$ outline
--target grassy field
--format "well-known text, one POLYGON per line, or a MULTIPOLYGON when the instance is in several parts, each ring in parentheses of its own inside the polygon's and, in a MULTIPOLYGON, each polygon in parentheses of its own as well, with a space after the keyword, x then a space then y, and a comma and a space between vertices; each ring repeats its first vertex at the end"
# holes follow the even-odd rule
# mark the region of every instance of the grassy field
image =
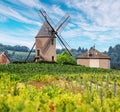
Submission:
POLYGON ((7 111, 14 112, 119 112, 120 110, 120 71, 102 69, 90 68, 83 67, 81 66, 56 64, 36 63, 27 63, 25 64, 18 64, 4 65, 0 65, 0 112, 9 112, 7 111))
MULTIPOLYGON (((25 61, 26 57, 28 56, 29 52, 22 52, 14 51, 16 52, 9 50, 8 51, 8 55, 10 59, 11 62, 21 61, 25 61)), ((35 53, 33 52, 32 52, 29 58, 29 60, 32 60, 30 61, 34 60, 35 53)))
MULTIPOLYGON (((17 55, 23 56, 27 56, 29 52, 21 52, 15 51, 16 56, 17 55)), ((12 54, 14 51, 8 50, 8 54, 12 54)), ((33 53, 32 51, 31 55, 35 55, 34 51, 33 53)))

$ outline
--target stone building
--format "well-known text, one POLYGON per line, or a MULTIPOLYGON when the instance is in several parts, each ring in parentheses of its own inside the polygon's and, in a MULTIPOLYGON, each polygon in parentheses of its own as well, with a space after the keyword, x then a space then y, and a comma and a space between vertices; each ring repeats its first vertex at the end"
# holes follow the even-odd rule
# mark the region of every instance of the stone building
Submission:
POLYGON ((9 64, 10 62, 9 58, 6 56, 4 52, 0 52, 0 64, 9 64))
POLYGON ((43 60, 48 61, 56 61, 56 39, 55 34, 52 34, 51 30, 52 30, 50 26, 49 26, 47 22, 44 22, 44 23, 38 33, 36 37, 36 50, 35 61, 39 61, 43 60))
POLYGON ((51 27, 46 23, 48 22, 44 22, 44 23, 41 28, 36 37, 36 50, 35 61, 45 60, 48 61, 56 61, 56 41, 55 34, 52 34, 51 29, 52 31, 51 27))
POLYGON ((92 50, 88 50, 83 54, 77 57, 77 63, 78 65, 82 65, 88 67, 102 68, 109 69, 110 67, 110 57, 102 53, 95 49, 90 49, 92 50))

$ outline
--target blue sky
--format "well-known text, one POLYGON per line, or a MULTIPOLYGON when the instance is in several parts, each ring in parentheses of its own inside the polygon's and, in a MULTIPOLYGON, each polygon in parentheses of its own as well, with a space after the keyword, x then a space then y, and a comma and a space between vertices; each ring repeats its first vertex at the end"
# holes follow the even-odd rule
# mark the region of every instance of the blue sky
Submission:
MULTIPOLYGON (((120 0, 0 0, 0 43, 4 44, 15 45, 25 45, 31 48, 35 40, 35 38, 34 38, 37 34, 43 22, 38 15, 38 11, 40 8, 44 8, 48 14, 54 21, 56 24, 65 13, 69 13, 69 14, 71 18, 69 23, 61 34, 64 39, 68 42, 72 49, 73 48, 77 48, 80 46, 88 49, 95 44, 97 49, 101 51, 103 51, 108 50, 109 46, 115 46, 116 44, 120 44, 120 0)), ((57 44, 57 47, 60 48, 60 44, 57 44)))

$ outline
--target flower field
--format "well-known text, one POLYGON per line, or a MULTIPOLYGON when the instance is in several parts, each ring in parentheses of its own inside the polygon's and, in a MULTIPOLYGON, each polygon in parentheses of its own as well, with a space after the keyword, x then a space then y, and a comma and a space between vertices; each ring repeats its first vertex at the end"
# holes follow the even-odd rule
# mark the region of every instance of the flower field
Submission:
POLYGON ((120 112, 120 71, 100 69, 96 69, 92 68, 92 69, 80 66, 64 65, 55 64, 35 63, 28 63, 26 64, 18 64, 4 65, 0 65, 0 112, 120 112))

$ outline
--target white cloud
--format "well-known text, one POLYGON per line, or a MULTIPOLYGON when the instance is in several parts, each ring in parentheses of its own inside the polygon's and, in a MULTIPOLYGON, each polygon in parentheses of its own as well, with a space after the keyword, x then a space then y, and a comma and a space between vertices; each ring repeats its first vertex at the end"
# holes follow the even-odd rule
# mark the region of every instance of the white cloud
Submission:
POLYGON ((58 44, 56 46, 57 49, 62 49, 62 46, 58 44))
POLYGON ((34 8, 32 7, 37 8, 43 7, 43 5, 40 5, 42 4, 38 1, 40 0, 19 0, 20 2, 28 6, 34 8))
POLYGON ((40 10, 42 8, 46 11, 49 16, 55 23, 55 24, 61 19, 61 15, 62 17, 65 13, 61 8, 60 6, 54 5, 44 4, 38 0, 17 0, 19 1, 13 0, 14 1, 8 0, 10 2, 19 6, 19 7, 23 7, 23 10, 26 6, 28 9, 23 11, 24 10, 20 11, 22 10, 16 10, 21 13, 20 14, 24 15, 26 18, 26 16, 30 18, 30 20, 36 19, 39 20, 38 12, 35 10, 34 9, 40 10))
POLYGON ((88 18, 89 16, 89 19, 93 20, 95 23, 101 26, 105 26, 114 27, 119 26, 120 22, 120 13, 119 15, 120 7, 120 1, 118 0, 109 0, 109 2, 105 0, 95 0, 97 1, 93 0, 95 1, 91 0, 87 0, 83 1, 76 0, 72 1, 74 0, 66 0, 65 3, 69 6, 67 7, 71 7, 78 10, 79 11, 77 12, 82 11, 87 15, 88 18))
POLYGON ((94 41, 97 37, 96 36, 94 33, 90 32, 83 32, 83 36, 85 37, 89 37, 90 39, 94 41))
MULTIPOLYGON (((74 43, 79 43, 77 39, 81 39, 85 37, 86 37, 86 41, 85 38, 82 43, 82 44, 89 45, 84 43, 88 42, 92 42, 91 43, 95 41, 101 45, 115 39, 118 40, 120 39, 120 12, 119 14, 120 8, 120 0, 108 0, 110 1, 104 0, 64 0, 58 1, 53 4, 46 3, 39 0, 6 0, 9 1, 12 5, 7 4, 1 2, 0 7, 0 14, 1 14, 0 18, 0 22, 4 22, 7 21, 7 17, 8 18, 21 22, 34 25, 38 27, 42 25, 39 21, 39 17, 37 14, 37 10, 41 9, 39 8, 43 8, 45 9, 47 13, 55 23, 56 24, 65 13, 65 12, 69 12, 69 13, 71 17, 71 21, 66 28, 62 33, 62 34, 66 41, 66 39, 71 41, 73 38, 74 42, 73 40, 74 43), (62 2, 68 6, 64 9, 60 3, 62 2)), ((24 32, 26 37, 34 37, 37 31, 37 29, 31 28, 26 27, 26 28, 29 32, 20 31, 16 34, 9 32, 6 35, 21 37, 24 32)), ((117 42, 115 43, 120 42, 120 41, 115 41, 117 42)))
MULTIPOLYGON (((70 12, 72 16, 72 22, 77 25, 76 29, 73 29, 72 33, 73 32, 74 34, 74 30, 79 29, 79 30, 81 33, 82 31, 81 36, 85 36, 89 37, 92 42, 96 41, 96 43, 102 43, 99 45, 104 45, 104 44, 108 45, 107 43, 111 44, 116 43, 116 44, 120 42, 119 40, 120 38, 120 0, 108 0, 110 1, 102 0, 73 0, 66 0, 65 2, 63 1, 69 8, 75 9, 75 11, 74 12, 70 12)), ((76 35, 71 34, 74 36, 76 35)))
POLYGON ((78 29, 69 29, 71 30, 63 31, 61 35, 65 36, 63 37, 66 38, 75 38, 80 36, 81 35, 81 31, 78 29))
POLYGON ((4 16, 0 15, 0 22, 6 22, 7 20, 8 19, 4 16))
POLYGON ((62 16, 66 13, 60 8, 60 6, 53 5, 51 8, 51 10, 50 10, 52 14, 56 14, 60 16, 62 16))
POLYGON ((32 8, 40 8, 42 6, 43 8, 43 6, 39 0, 6 0, 9 2, 18 6, 24 7, 24 6, 32 8))
POLYGON ((4 29, 0 31, 0 43, 4 43, 2 44, 7 43, 9 46, 9 44, 12 45, 25 45, 29 47, 30 49, 35 41, 35 37, 38 32, 38 30, 33 28, 26 27, 23 29, 17 29, 13 31, 14 30, 10 31, 9 29, 6 29, 6 33, 5 34, 4 29))
POLYGON ((18 21, 30 24, 41 25, 40 22, 30 20, 27 18, 23 16, 19 13, 13 9, 8 6, 4 6, 0 4, 0 14, 1 14, 8 18, 11 18, 18 21))
POLYGON ((5 34, 1 34, 0 32, 0 42, 4 44, 5 43, 9 45, 24 45, 29 47, 30 49, 31 47, 34 43, 34 40, 30 38, 31 39, 27 38, 18 38, 5 34))
MULTIPOLYGON (((103 42, 109 41, 113 41, 117 39, 117 40, 120 40, 120 32, 110 32, 107 34, 103 34, 105 35, 99 34, 98 39, 98 41, 103 42)), ((120 41, 118 41, 118 42, 119 42, 120 41)))

